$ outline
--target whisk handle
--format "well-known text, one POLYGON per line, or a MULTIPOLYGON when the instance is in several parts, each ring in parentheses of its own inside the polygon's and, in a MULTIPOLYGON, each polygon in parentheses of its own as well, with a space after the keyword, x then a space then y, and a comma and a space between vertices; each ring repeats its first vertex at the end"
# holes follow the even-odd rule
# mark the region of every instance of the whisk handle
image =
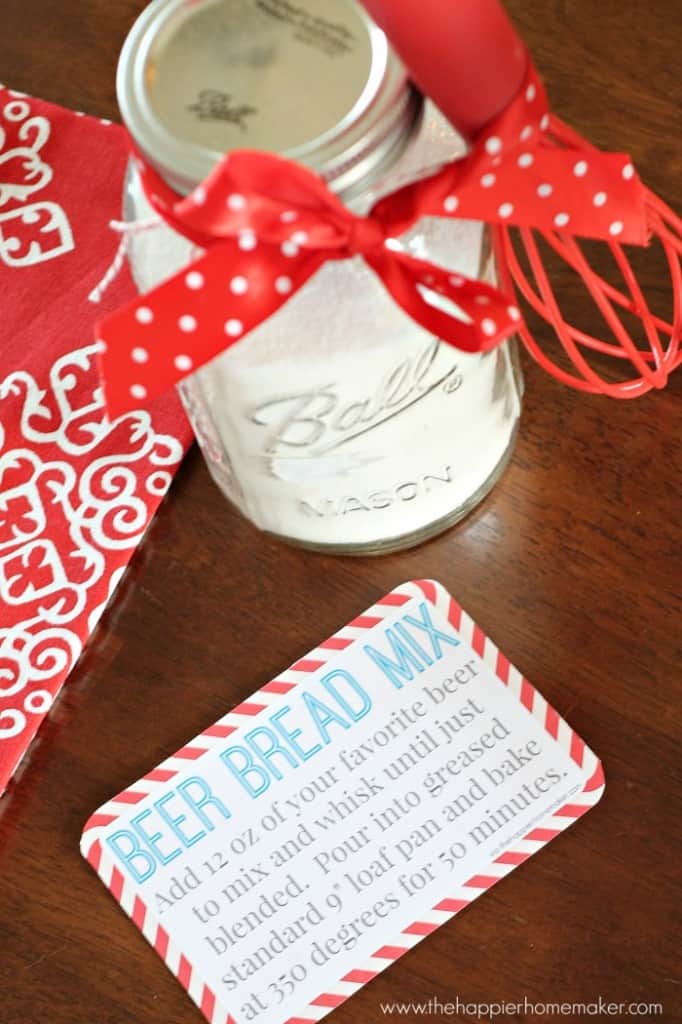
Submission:
POLYGON ((485 125, 503 110, 519 90, 527 67, 528 53, 499 0, 361 0, 364 6, 386 34, 421 90, 431 98, 465 138, 474 138, 485 125))

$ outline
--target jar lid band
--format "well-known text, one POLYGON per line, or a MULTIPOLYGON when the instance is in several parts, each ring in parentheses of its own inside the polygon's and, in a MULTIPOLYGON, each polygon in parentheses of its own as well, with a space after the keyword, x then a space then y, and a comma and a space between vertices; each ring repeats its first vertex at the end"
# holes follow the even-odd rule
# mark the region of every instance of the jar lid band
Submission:
POLYGON ((245 147, 276 152, 310 166, 338 192, 355 192, 362 183, 377 178, 409 136, 421 107, 421 98, 409 82, 407 72, 384 35, 356 0, 303 0, 294 5, 283 0, 153 0, 135 24, 122 50, 117 86, 121 114, 136 145, 175 190, 186 193, 203 180, 226 152, 245 147))

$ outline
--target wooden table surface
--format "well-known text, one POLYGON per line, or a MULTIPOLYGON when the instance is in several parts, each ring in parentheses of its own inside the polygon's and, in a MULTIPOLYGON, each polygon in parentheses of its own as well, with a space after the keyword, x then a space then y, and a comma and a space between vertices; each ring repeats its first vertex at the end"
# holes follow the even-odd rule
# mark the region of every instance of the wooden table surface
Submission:
MULTIPOLYGON (((92 811, 396 584, 416 576, 439 578, 604 760, 608 781, 606 795, 597 809, 336 1012, 337 1024, 381 1021, 380 1002, 387 999, 579 1001, 596 1000, 662 1002, 664 1021, 682 1020, 675 888, 679 881, 680 588, 680 373, 667 391, 630 404, 580 396, 557 385, 526 359, 527 393, 521 435, 512 465, 489 499, 459 527, 417 550, 376 560, 331 559, 293 550, 260 536, 222 501, 196 452, 190 455, 107 615, 42 730, 25 766, 0 804, 0 1021, 4 1024, 185 1024, 202 1019, 181 989, 78 855, 80 829, 92 811)), ((557 111, 603 147, 630 151, 647 182, 670 202, 678 200, 682 169, 680 49, 682 34, 679 0, 509 0, 508 5, 534 53, 557 111)), ((0 73, 10 86, 102 116, 115 117, 114 78, 116 54, 143 0, 5 0, 0 18, 0 73)), ((646 284, 659 286, 661 270, 652 260, 646 284)))

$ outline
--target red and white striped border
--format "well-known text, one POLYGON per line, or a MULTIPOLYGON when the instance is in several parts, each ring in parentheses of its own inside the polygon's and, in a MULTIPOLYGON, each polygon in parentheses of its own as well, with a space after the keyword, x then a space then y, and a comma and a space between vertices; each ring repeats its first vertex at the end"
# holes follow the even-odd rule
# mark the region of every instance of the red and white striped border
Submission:
POLYGON ((100 839, 100 833, 119 818, 127 806, 135 805, 180 774, 211 750, 224 748, 224 740, 256 716, 276 706, 281 698, 326 664, 329 658, 353 645, 398 608, 415 598, 425 598, 445 616, 464 642, 474 650, 581 769, 588 780, 577 798, 554 811, 491 863, 484 874, 475 875, 396 936, 394 944, 385 945, 339 980, 332 991, 322 993, 307 1006, 304 1016, 291 1017, 282 1024, 312 1024, 344 1002, 374 977, 553 839, 599 802, 605 786, 602 764, 584 742, 506 658, 438 581, 419 580, 401 585, 254 694, 140 780, 103 805, 86 823, 80 845, 84 856, 204 1014, 210 1024, 237 1024, 234 1018, 220 1004, 214 992, 202 980, 188 958, 173 941, 118 868, 100 839))

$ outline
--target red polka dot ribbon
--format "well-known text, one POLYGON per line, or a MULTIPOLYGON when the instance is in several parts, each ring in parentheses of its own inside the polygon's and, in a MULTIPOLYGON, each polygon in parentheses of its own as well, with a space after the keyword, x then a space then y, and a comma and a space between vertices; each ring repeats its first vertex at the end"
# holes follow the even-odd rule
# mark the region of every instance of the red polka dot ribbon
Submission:
POLYGON ((151 205, 169 226, 194 243, 204 253, 191 266, 106 319, 97 327, 108 409, 113 418, 168 388, 237 342, 278 310, 326 261, 362 257, 400 307, 422 327, 453 346, 468 352, 487 351, 517 331, 521 315, 510 296, 479 280, 471 280, 409 254, 396 239, 424 216, 461 218, 643 245, 648 241, 644 190, 627 155, 599 152, 577 137, 567 146, 557 145, 548 132, 550 117, 544 87, 531 64, 522 88, 507 109, 475 141, 468 155, 429 177, 381 199, 365 218, 353 215, 315 173, 286 159, 262 152, 236 151, 224 157, 202 185, 182 199, 146 164, 138 159, 142 183, 151 205))

